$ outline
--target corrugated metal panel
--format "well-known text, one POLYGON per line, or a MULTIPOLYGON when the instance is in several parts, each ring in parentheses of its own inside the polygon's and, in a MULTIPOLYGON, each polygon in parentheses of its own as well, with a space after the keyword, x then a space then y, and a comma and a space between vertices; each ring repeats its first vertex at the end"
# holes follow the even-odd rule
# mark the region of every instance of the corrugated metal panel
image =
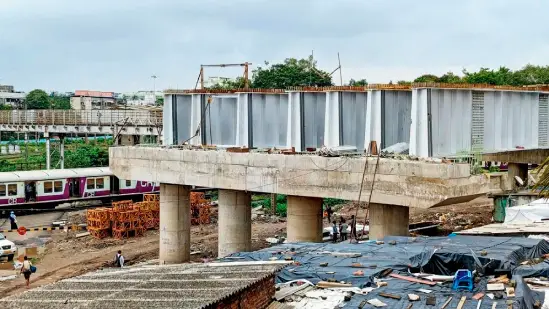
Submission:
POLYGON ((472 94, 472 106, 471 141, 471 148, 473 151, 478 150, 482 150, 484 145, 484 92, 474 91, 472 94))
POLYGON ((176 124, 177 134, 174 135, 177 137, 177 144, 181 143, 187 140, 191 137, 191 117, 190 117, 192 109, 192 95, 176 95, 176 118, 177 126, 176 124))
POLYGON ((212 97, 212 101, 206 109, 204 117, 205 121, 205 129, 204 136, 206 136, 206 143, 216 145, 236 145, 237 117, 237 97, 219 96, 212 97))
POLYGON ((252 94, 252 100, 251 104, 252 108, 252 119, 253 143, 254 147, 281 147, 286 146, 288 122, 288 95, 272 94, 252 94))
POLYGON ((383 107, 382 121, 383 139, 382 144, 384 148, 388 147, 401 142, 409 143, 410 138, 411 116, 412 93, 408 91, 391 91, 385 90, 382 103, 383 107))
POLYGON ((548 140, 549 118, 549 94, 539 94, 538 121, 538 146, 548 146, 548 140))
POLYGON ((432 157, 438 157, 447 156, 464 153, 469 153, 471 148, 471 126, 472 104, 471 91, 465 90, 437 89, 431 89, 431 133, 432 157))
POLYGON ((324 145, 324 133, 325 117, 326 93, 320 93, 312 92, 310 93, 303 93, 303 112, 303 121, 302 125, 305 147, 308 148, 317 148, 324 145))
POLYGON ((367 103, 367 93, 354 92, 342 92, 341 118, 342 138, 341 144, 344 145, 357 147, 358 152, 364 150, 367 103))

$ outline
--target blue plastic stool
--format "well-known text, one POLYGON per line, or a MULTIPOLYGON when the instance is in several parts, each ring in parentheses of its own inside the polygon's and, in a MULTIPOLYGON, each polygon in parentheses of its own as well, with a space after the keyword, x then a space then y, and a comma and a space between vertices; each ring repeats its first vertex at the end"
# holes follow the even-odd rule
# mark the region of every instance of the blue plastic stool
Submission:
POLYGON ((472 291, 473 289, 473 277, 471 271, 470 271, 466 269, 459 269, 455 274, 452 289, 455 290, 467 290, 472 291))

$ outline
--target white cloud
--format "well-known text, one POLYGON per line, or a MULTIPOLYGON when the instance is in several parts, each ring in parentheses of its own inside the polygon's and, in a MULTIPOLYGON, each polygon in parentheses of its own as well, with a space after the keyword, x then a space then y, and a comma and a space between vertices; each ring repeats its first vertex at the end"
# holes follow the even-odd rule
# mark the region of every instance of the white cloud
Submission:
MULTIPOLYGON (((549 8, 549 2, 532 0, 521 1, 520 6, 511 0, 413 1, 399 0, 276 0, 204 0, 200 1, 180 0, 102 0, 86 1, 64 0, 0 0, 0 82, 14 84, 17 88, 27 90, 39 87, 51 90, 69 91, 81 88, 120 92, 152 88, 151 73, 158 75, 158 88, 169 87, 191 88, 195 84, 199 64, 250 61, 257 65, 265 60, 276 62, 288 57, 305 57, 314 49, 319 66, 327 71, 337 67, 337 52, 341 53, 344 80, 365 78, 370 82, 382 83, 412 78, 425 73, 441 74, 450 70, 459 73, 464 68, 474 70, 480 67, 497 67, 501 65, 518 68, 527 63, 545 64, 549 44, 544 43, 549 34, 544 15, 549 8)), ((240 70, 209 70, 210 75, 241 75, 240 70)))

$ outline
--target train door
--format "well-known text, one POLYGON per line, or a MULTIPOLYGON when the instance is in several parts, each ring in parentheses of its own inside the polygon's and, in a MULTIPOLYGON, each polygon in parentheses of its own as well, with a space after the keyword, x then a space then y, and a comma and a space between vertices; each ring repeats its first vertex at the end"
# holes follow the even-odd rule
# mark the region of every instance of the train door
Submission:
POLYGON ((80 179, 76 178, 71 178, 73 179, 68 179, 69 183, 70 198, 71 197, 76 197, 74 198, 80 197, 80 179))
POLYGON ((110 179, 111 186, 110 190, 111 194, 115 194, 116 195, 120 193, 120 182, 117 176, 111 176, 110 179))

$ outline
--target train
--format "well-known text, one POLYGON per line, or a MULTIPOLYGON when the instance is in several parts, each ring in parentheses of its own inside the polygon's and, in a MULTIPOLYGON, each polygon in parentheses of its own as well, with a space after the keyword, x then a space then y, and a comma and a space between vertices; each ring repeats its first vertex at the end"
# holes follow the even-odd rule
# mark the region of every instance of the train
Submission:
POLYGON ((47 170, 4 172, 0 173, 0 209, 54 208, 60 204, 78 201, 95 200, 109 201, 125 199, 139 200, 146 193, 159 193, 160 184, 146 181, 120 179, 114 175, 108 167, 95 167, 91 168, 57 169, 47 170))

